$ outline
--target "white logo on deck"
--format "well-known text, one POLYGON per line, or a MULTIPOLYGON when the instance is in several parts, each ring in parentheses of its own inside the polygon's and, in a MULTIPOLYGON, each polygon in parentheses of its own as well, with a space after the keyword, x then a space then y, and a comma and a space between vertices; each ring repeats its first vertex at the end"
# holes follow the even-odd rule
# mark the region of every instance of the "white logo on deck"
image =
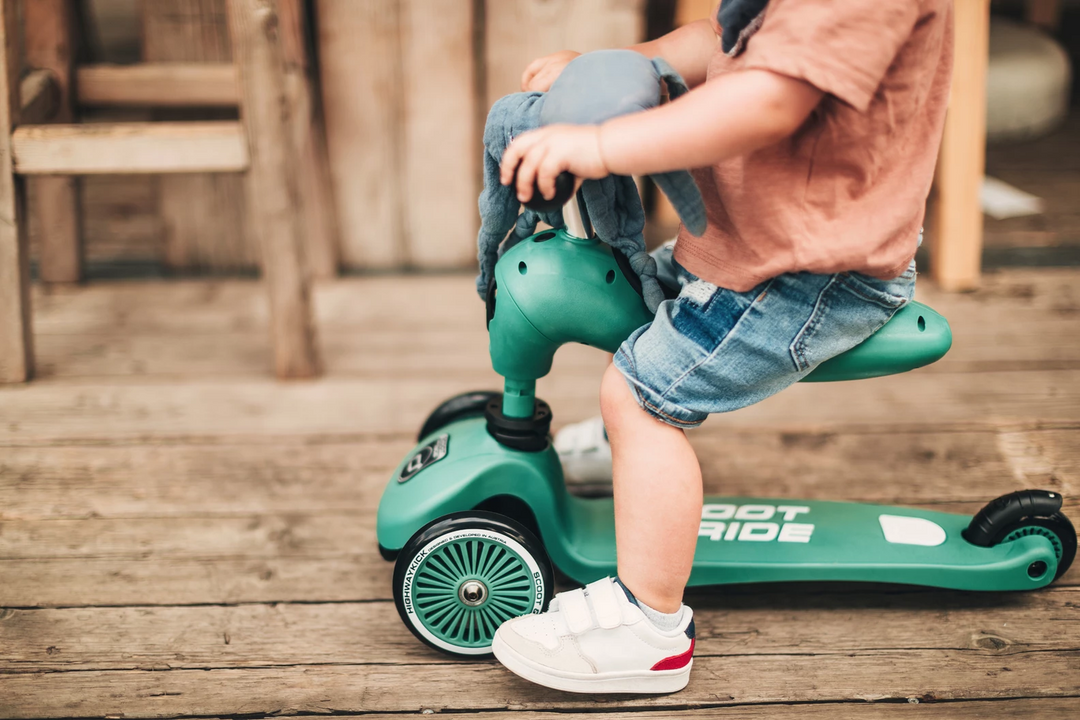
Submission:
POLYGON ((811 508, 804 506, 750 504, 746 505, 718 504, 704 504, 702 511, 702 520, 699 527, 698 537, 706 537, 713 541, 776 542, 806 543, 810 541, 815 526, 809 523, 793 522, 798 516, 808 514, 811 508))

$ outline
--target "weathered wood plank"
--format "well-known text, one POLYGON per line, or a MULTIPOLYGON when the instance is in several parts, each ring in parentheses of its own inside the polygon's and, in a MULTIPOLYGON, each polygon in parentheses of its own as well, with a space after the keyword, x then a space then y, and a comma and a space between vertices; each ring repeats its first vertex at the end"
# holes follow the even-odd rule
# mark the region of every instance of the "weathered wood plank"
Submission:
MULTIPOLYGON (((305 604, 245 604, 236 606, 77 608, 8 611, 0 621, 0 673, 139 669, 148 670, 370 663, 375 657, 382 664, 457 662, 422 645, 402 624, 392 601, 357 603, 305 604)), ((841 654, 904 650, 965 650, 973 656, 1011 657, 1022 663, 1030 653, 1080 651, 1080 588, 1066 588, 1016 596, 953 593, 905 594, 782 595, 774 593, 727 595, 721 590, 708 597, 696 592, 693 602, 697 632, 695 658, 815 653, 824 663, 841 654)))
POLYGON ((238 172, 247 169, 249 161, 243 132, 239 123, 230 121, 209 121, 178 123, 102 123, 94 124, 21 126, 11 135, 16 173, 27 175, 44 174, 104 174, 214 172, 238 172))
MULTIPOLYGON (((605 720, 670 720, 674 712, 682 720, 892 720, 911 718, 930 720, 987 720, 1029 717, 1045 720, 1073 720, 1080 709, 1080 700, 1073 698, 1026 698, 985 701, 952 701, 944 703, 919 702, 917 698, 909 698, 907 702, 871 703, 860 701, 848 703, 774 704, 695 708, 685 708, 674 705, 663 711, 604 712, 605 720)), ((397 714, 365 714, 361 715, 339 715, 340 720, 400 720, 397 714)), ((596 710, 579 712, 558 712, 559 720, 595 720, 596 710)), ((527 712, 514 711, 514 720, 550 720, 552 713, 543 711, 527 712)), ((470 720, 505 720, 506 712, 469 712, 470 720)))
MULTIPOLYGON (((233 715, 238 707, 246 714, 278 714, 463 710, 596 709, 594 698, 548 690, 519 679, 495 663, 489 662, 424 665, 328 665, 259 669, 143 671, 92 671, 73 673, 18 674, 0 675, 0 709, 5 715, 32 718, 92 717, 121 712, 127 717, 148 717, 233 715)), ((824 659, 811 655, 705 657, 697 659, 689 687, 676 697, 646 696, 630 699, 607 699, 606 707, 649 708, 715 706, 726 704, 876 700, 904 701, 908 698, 935 700, 1076 696, 1080 691, 1076 652, 1035 652, 1021 658, 986 656, 965 651, 906 651, 857 653, 824 659)))
POLYGON ((23 124, 37 124, 47 122, 53 118, 57 112, 60 102, 58 86, 51 72, 45 69, 36 69, 27 73, 20 81, 20 100, 21 106, 20 119, 23 124))
POLYGON ((318 42, 320 50, 320 71, 330 168, 340 229, 342 264, 355 268, 400 268, 405 260, 404 227, 402 143, 403 122, 400 20, 401 4, 398 0, 317 0, 318 42))
MULTIPOLYGON (((216 376, 266 373, 267 360, 260 350, 268 322, 261 288, 252 282, 98 284, 77 294, 52 292, 34 297, 41 308, 36 323, 43 374, 49 377, 94 377, 120 375, 216 376)), ((324 342, 327 367, 332 374, 415 371, 426 372, 432 355, 438 354, 442 373, 469 373, 488 364, 482 306, 468 277, 456 276, 352 279, 321 285, 315 289, 316 322, 327 330, 324 342), (384 307, 393 307, 397 320, 415 331, 409 335, 386 326, 384 307)), ((1007 371, 1080 368, 1080 334, 1070 331, 1080 313, 1080 296, 1072 288, 1080 285, 1080 271, 1050 271, 1037 281, 1028 273, 987 276, 987 290, 970 295, 921 294, 951 320, 955 337, 954 346, 945 358, 919 373, 1007 371)), ((606 360, 602 352, 571 345, 560 352, 555 372, 594 370, 598 377, 606 360)))
MULTIPOLYGON (((62 520, 4 520, 0 546, 0 572, 6 581, 0 588, 0 607, 29 607, 101 605, 177 605, 205 603, 304 602, 388 599, 393 565, 382 560, 376 548, 373 511, 369 510, 261 514, 245 513, 221 516, 62 520)), ((983 501, 934 506, 941 510, 974 513, 983 501)), ((1061 578, 1055 587, 1074 586, 1080 577, 1080 565, 1061 578)), ((1071 500, 1066 511, 1076 517, 1077 501, 1071 500)))
POLYGON ((474 57, 474 3, 461 0, 405 0, 401 5, 402 98, 404 121, 402 136, 404 219, 409 266, 424 268, 458 268, 475 266, 478 219, 476 201, 480 188, 480 142, 483 130, 478 126, 476 72, 474 57))
MULTIPOLYGON (((260 262, 258 242, 248 221, 248 206, 245 190, 246 178, 239 174, 218 174, 167 175, 150 180, 159 187, 157 210, 162 222, 165 265, 181 270, 206 268, 221 271, 256 268, 260 262)), ((238 68, 233 63, 232 45, 225 16, 225 0, 138 0, 142 60, 161 68, 213 67, 221 74, 226 67, 231 75, 228 87, 218 85, 219 89, 231 90, 232 108, 157 108, 153 119, 160 121, 183 121, 234 118, 240 95, 238 68)))
POLYGON ((584 52, 600 49, 623 47, 641 41, 644 31, 644 0, 499 0, 485 5, 485 34, 487 107, 504 95, 520 91, 520 78, 527 64, 534 59, 560 50, 569 49, 584 52))
MULTIPOLYGON (((414 443, 413 433, 358 438, 347 442, 327 440, 310 443, 276 440, 250 444, 5 447, 0 464, 0 521, 50 519, 164 517, 318 512, 328 510, 371 513, 391 473, 414 443)), ((980 432, 964 433, 808 433, 748 432, 726 428, 691 435, 702 464, 707 492, 718 494, 800 497, 927 506, 960 504, 964 511, 1020 487, 1038 487, 1058 491, 1071 501, 1080 500, 1080 430, 1049 430, 1013 433, 980 432)))
MULTIPOLYGON (((75 291, 59 291, 35 296, 38 333, 72 333, 103 334, 114 328, 126 334, 221 333, 264 329, 268 314, 257 283, 241 280, 203 281, 97 283, 75 291)), ((414 276, 374 276, 347 279, 318 285, 316 307, 318 324, 357 329, 386 329, 387 308, 392 308, 395 320, 411 329, 484 328, 484 308, 469 274, 414 276)), ((996 331, 1017 331, 1011 326, 1029 323, 1055 323, 1070 330, 1080 314, 1080 268, 1036 269, 1021 269, 985 274, 983 288, 970 294, 947 294, 936 290, 928 283, 919 287, 919 299, 931 305, 951 320, 955 337, 954 347, 940 363, 948 363, 953 354, 962 351, 970 339, 988 331, 987 340, 979 342, 979 351, 990 351, 996 331)), ((1055 347, 1056 339, 1045 337, 1037 349, 1055 347)))
POLYGON ((247 184, 249 218, 260 242, 264 280, 269 292, 271 327, 275 372, 278 378, 311 378, 321 372, 311 307, 307 261, 304 251, 299 182, 294 172, 298 162, 294 125, 297 121, 289 106, 276 0, 228 0, 227 7, 235 61, 239 67, 242 96, 241 114, 251 158, 247 184))
POLYGON ((370 511, 317 512, 268 515, 251 514, 198 518, 150 518, 29 521, 5 520, 0 541, 0 558, 11 560, 55 559, 67 557, 108 558, 125 557, 152 560, 170 557, 221 558, 347 557, 356 554, 358 548, 374 547, 374 517, 370 511))
MULTIPOLYGON (((480 367, 472 374, 449 376, 412 375, 407 382, 391 383, 378 378, 333 378, 301 386, 236 378, 227 383, 211 380, 181 383, 124 381, 107 384, 77 384, 55 381, 4 390, 0 416, 0 445, 85 442, 116 442, 213 437, 234 439, 294 435, 306 438, 329 435, 413 433, 434 406, 453 394, 499 384, 495 373, 480 367)), ((1071 428, 1080 422, 1080 370, 1022 373, 936 374, 919 372, 858 383, 797 385, 757 405, 733 413, 711 417, 707 426, 794 432, 882 431, 1071 428)), ((597 375, 557 371, 537 384, 539 395, 552 404, 561 422, 571 422, 596 415, 597 375)))
MULTIPOLYGON (((0 560, 0 571, 6 582, 0 589, 0 607, 54 607, 176 605, 297 602, 302 603, 386 600, 391 598, 392 565, 379 557, 371 534, 355 555, 334 557, 192 558, 69 558, 38 560, 0 560)), ((779 586, 782 593, 790 595, 815 594, 830 597, 847 593, 868 594, 866 587, 800 584, 779 586)), ((880 593, 916 593, 928 598, 925 603, 932 610, 937 591, 910 587, 881 589, 880 593)), ((1080 585, 1080 568, 1075 566, 1053 586, 1058 589, 1080 585)), ((725 596, 762 594, 761 586, 731 586, 720 591, 725 596)))
POLYGON ((20 121, 20 92, 19 79, 22 69, 19 19, 15 0, 3 0, 0 4, 0 40, 4 51, 0 57, 0 384, 25 382, 33 375, 34 360, 30 301, 29 245, 26 221, 25 181, 15 175, 12 153, 11 131, 20 121))
MULTIPOLYGON (((121 327, 131 321, 131 315, 118 308, 117 325, 104 328, 104 323, 92 322, 97 329, 84 334, 37 332, 38 373, 41 378, 90 379, 131 375, 181 377, 250 376, 266 373, 272 364, 261 350, 267 333, 260 327, 231 332, 190 330, 185 334, 176 334, 160 328, 134 333, 121 327)), ((462 316, 449 320, 450 328, 445 325, 409 335, 385 326, 365 328, 363 334, 323 323, 322 349, 328 374, 341 376, 382 372, 390 376, 431 372, 433 357, 438 356, 440 374, 474 374, 476 369, 488 365, 487 335, 479 316, 483 307, 467 298, 460 306, 462 316)), ((1007 316, 967 331, 957 323, 959 335, 951 352, 942 360, 919 372, 931 374, 1080 369, 1080 335, 1066 331, 1061 320, 1041 320, 1030 313, 1003 313, 1007 316)), ((599 379, 608 356, 590 348, 571 346, 560 351, 555 372, 594 372, 599 379)), ((146 302, 159 303, 151 287, 145 292, 146 302)), ((192 318, 164 320, 165 325, 190 323, 192 318)), ((315 305, 325 294, 315 291, 315 305)))
POLYGON ((34 561, 0 560, 0 575, 5 581, 0 587, 0 607, 28 607, 110 605, 177 605, 217 603, 280 602, 327 602, 386 599, 391 596, 391 565, 380 557, 374 547, 374 534, 368 534, 356 555, 326 558, 308 557, 220 558, 168 558, 140 560, 129 557, 104 559, 70 558, 34 561))
MULTIPOLYGON (((39 250, 39 276, 45 283, 73 283, 81 280, 83 255, 80 207, 80 180, 75 177, 61 175, 28 179, 28 211, 39 250)), ((48 122, 71 123, 76 121, 75 85, 73 81, 78 37, 76 5, 68 0, 27 0, 24 4, 24 25, 26 61, 29 66, 47 70, 55 84, 57 105, 48 122)), ((22 124, 31 122, 24 118, 22 124)))
POLYGON ((85 105, 102 105, 173 107, 236 107, 239 99, 237 68, 230 62, 148 62, 134 65, 82 65, 77 70, 78 101, 85 105))

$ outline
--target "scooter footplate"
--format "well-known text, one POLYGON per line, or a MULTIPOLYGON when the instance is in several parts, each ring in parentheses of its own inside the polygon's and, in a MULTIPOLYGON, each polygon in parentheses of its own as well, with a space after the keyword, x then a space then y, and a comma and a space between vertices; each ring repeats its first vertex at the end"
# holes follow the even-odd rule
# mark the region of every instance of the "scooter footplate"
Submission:
POLYGON ((705 500, 690 585, 795 581, 860 581, 913 584, 967 590, 1027 590, 1050 583, 1056 571, 1057 559, 1050 540, 1034 535, 985 549, 968 543, 961 534, 971 520, 968 516, 917 509, 839 502, 711 497, 705 500))

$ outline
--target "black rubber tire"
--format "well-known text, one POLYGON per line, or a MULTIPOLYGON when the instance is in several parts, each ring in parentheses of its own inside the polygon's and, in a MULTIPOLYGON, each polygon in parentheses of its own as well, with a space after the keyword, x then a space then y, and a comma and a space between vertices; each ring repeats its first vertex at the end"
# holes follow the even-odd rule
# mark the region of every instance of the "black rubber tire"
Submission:
POLYGON ((1025 528, 1041 528, 1052 532, 1057 538, 1061 545, 1060 553, 1057 570, 1053 581, 1057 580, 1068 570, 1076 556, 1077 548, 1077 535, 1074 527, 1069 519, 1063 514, 1059 512, 1045 517, 1026 517, 1003 527, 993 537, 991 545, 997 545, 1015 531, 1025 528))
POLYGON ((417 437, 418 441, 430 435, 450 423, 469 416, 483 416, 488 401, 502 394, 496 391, 485 390, 483 391, 472 391, 452 397, 442 403, 431 412, 423 424, 417 437))
POLYGON ((474 650, 467 652, 457 652, 433 642, 416 626, 405 605, 404 588, 406 575, 416 556, 433 541, 447 534, 463 530, 480 530, 496 533, 512 539, 522 546, 538 568, 540 575, 540 608, 545 611, 554 593, 554 585, 552 564, 541 541, 522 524, 510 518, 496 513, 479 510, 473 510, 449 514, 432 521, 416 532, 398 554, 393 572, 393 590, 395 605, 403 624, 425 645, 453 657, 475 659, 490 656, 490 651, 478 653, 474 650))

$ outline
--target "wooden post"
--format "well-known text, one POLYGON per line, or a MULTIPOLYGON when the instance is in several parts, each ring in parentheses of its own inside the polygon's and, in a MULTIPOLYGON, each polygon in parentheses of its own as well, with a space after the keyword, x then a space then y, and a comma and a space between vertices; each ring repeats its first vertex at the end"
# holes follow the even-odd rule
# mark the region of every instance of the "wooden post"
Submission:
MULTIPOLYGON (((32 224, 38 238, 39 274, 42 281, 48 283, 75 283, 82 278, 82 240, 79 178, 58 175, 35 178, 28 181, 28 206, 32 224)), ((59 92, 57 106, 49 122, 70 123, 75 119, 74 67, 76 52, 76 10, 73 0, 24 0, 25 57, 28 66, 49 71, 59 92)))
POLYGON ((286 71, 286 91, 293 110, 294 141, 299 164, 297 171, 299 176, 300 198, 304 220, 305 249, 313 278, 322 279, 335 277, 338 267, 338 225, 333 199, 325 136, 318 116, 311 48, 309 48, 304 0, 279 0, 282 45, 286 71))
POLYGON ((20 100, 21 48, 17 7, 17 0, 0 0, 0 44, 2 48, 0 74, 0 383, 14 383, 27 381, 33 375, 33 353, 31 324, 28 243, 25 221, 25 190, 23 180, 14 174, 11 146, 11 132, 19 120, 20 100))
POLYGON ((988 62, 989 14, 990 0, 956 0, 954 67, 951 93, 937 172, 938 199, 936 225, 931 252, 931 274, 941 287, 951 291, 973 290, 980 283, 983 219, 979 194, 985 166, 986 78, 988 62))
POLYGON ((319 365, 302 241, 300 208, 292 113, 286 90, 285 68, 276 0, 227 0, 228 17, 241 84, 241 118, 246 130, 250 156, 248 191, 251 224, 261 244, 263 274, 269 289, 275 365, 278 376, 284 378, 310 377, 319 374, 319 365))

